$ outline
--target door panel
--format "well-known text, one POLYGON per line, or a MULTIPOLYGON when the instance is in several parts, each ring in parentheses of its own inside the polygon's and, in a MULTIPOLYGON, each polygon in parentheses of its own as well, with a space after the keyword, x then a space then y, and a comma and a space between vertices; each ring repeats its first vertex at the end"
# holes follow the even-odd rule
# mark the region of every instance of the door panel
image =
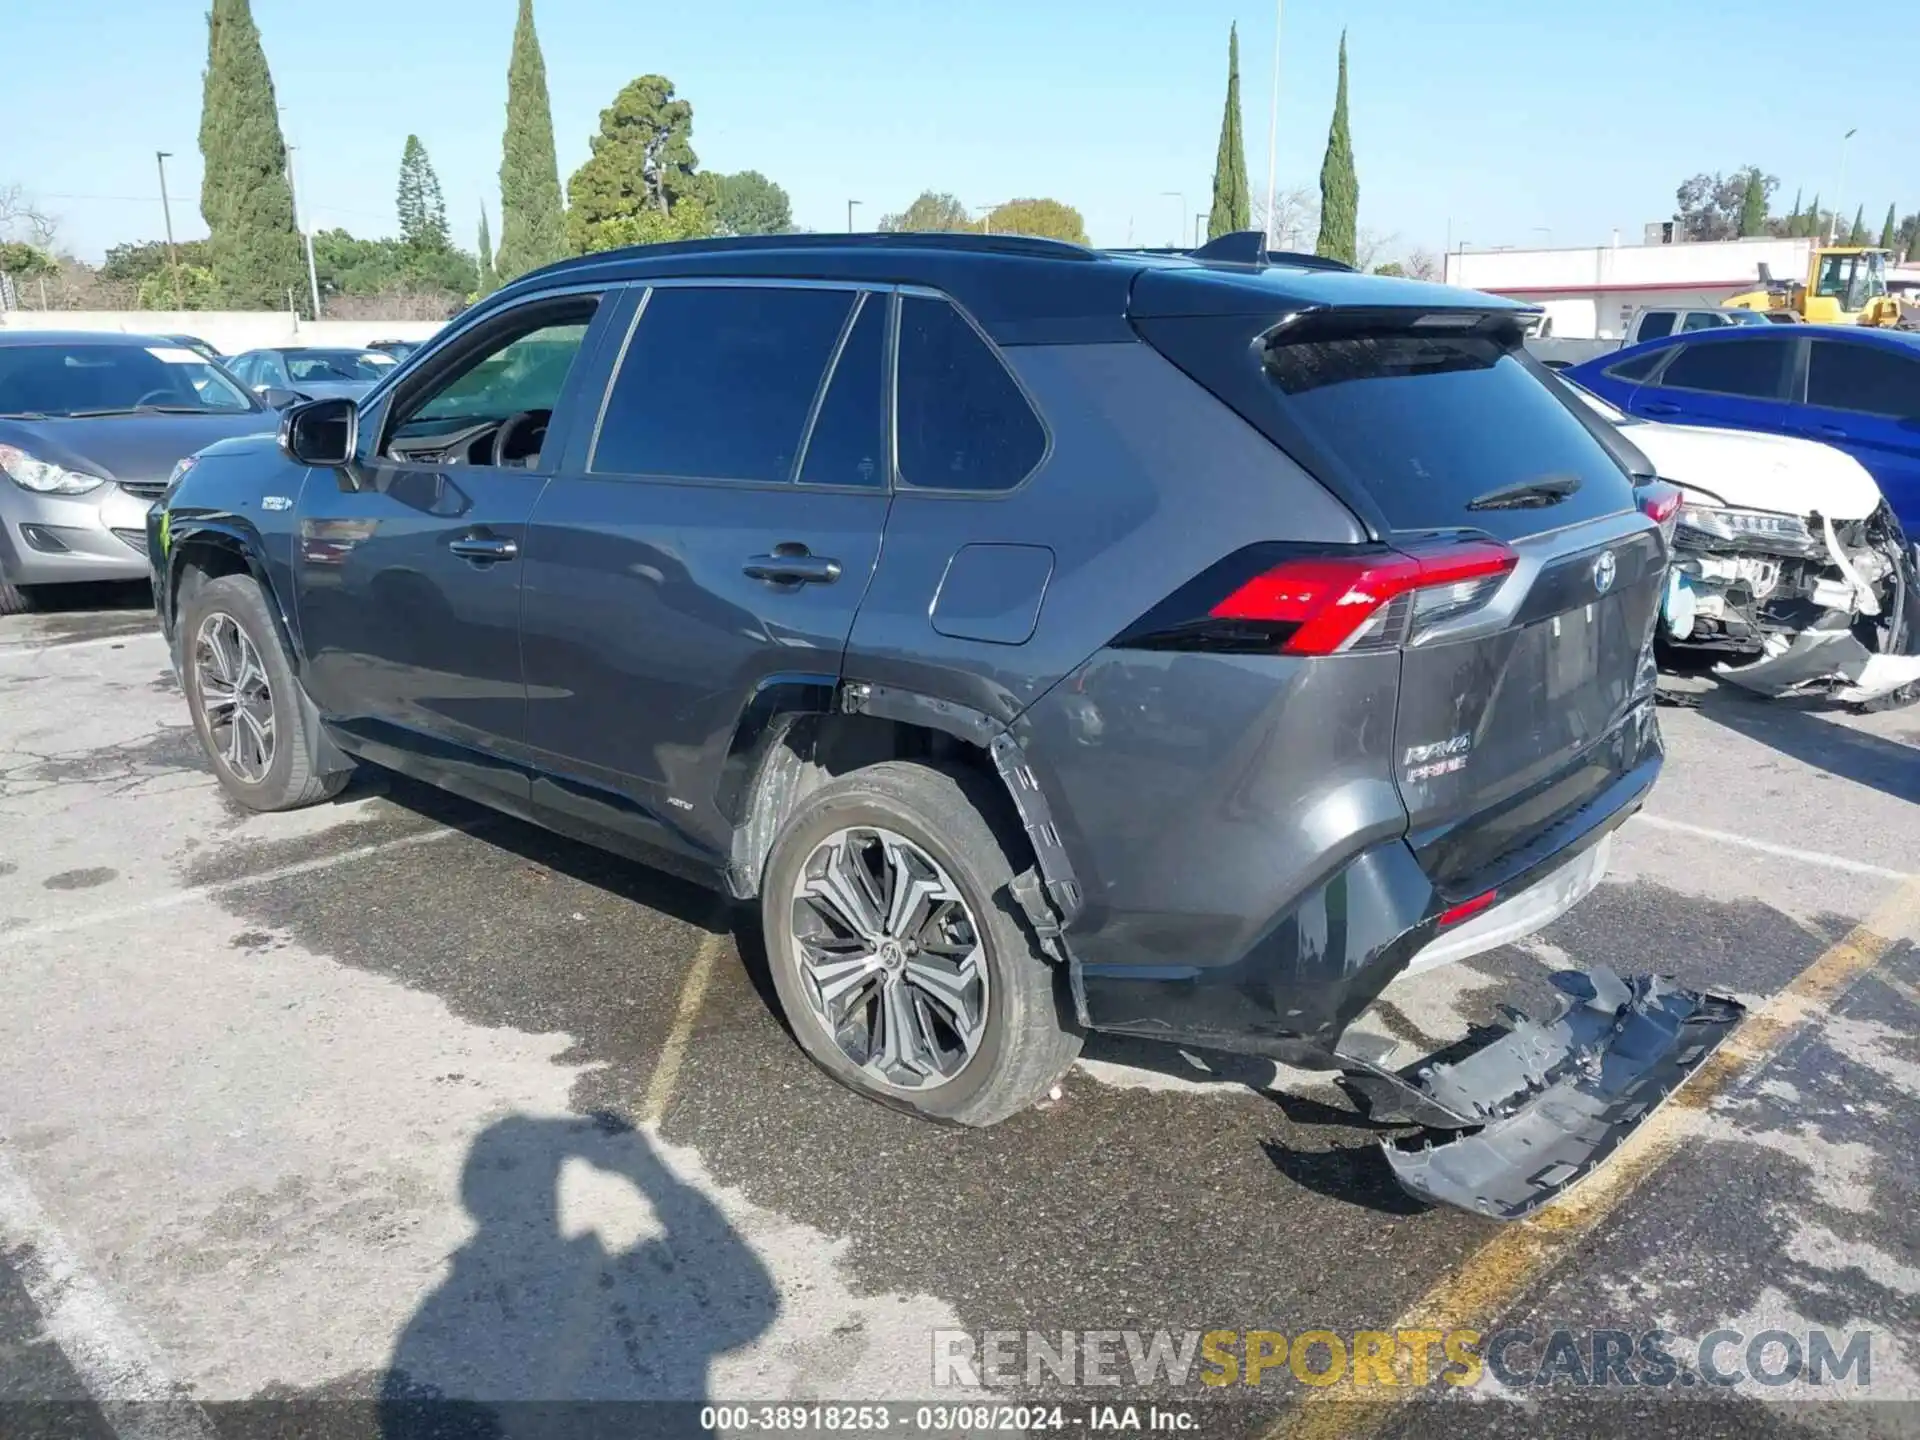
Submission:
POLYGON ((1807 406, 1797 417, 1799 434, 1846 449, 1871 473, 1911 539, 1920 527, 1920 355, 1912 357, 1871 343, 1818 339, 1811 342, 1808 371, 1807 406))
POLYGON ((366 414, 361 459, 342 471, 312 471, 302 494, 295 564, 297 596, 311 697, 346 740, 378 759, 450 786, 525 797, 526 693, 520 658, 520 586, 533 508, 575 429, 581 386, 568 380, 590 358, 610 323, 596 294, 545 297, 484 319, 456 336, 366 414))
POLYGON ((528 691, 528 737, 536 767, 535 803, 713 864, 725 863, 733 826, 717 797, 731 742, 754 698, 769 686, 826 688, 837 683, 845 644, 876 560, 889 503, 884 388, 888 295, 833 287, 742 283, 653 285, 642 298, 586 454, 573 454, 534 512, 525 566, 522 647, 528 691))
POLYGON ((1661 372, 1657 383, 1638 385, 1625 406, 1633 414, 1669 423, 1711 425, 1785 432, 1791 428, 1792 418, 1786 401, 1795 355, 1793 337, 1774 336, 1756 330, 1750 334, 1726 332, 1686 344, 1661 372))

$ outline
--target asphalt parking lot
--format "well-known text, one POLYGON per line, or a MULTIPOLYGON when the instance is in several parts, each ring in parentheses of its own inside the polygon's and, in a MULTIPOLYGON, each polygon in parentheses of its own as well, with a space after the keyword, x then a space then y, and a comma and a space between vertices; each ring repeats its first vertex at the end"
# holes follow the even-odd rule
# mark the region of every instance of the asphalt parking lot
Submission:
POLYGON ((1862 717, 1698 688, 1700 705, 1662 711, 1671 762, 1648 811, 1617 837, 1609 880, 1543 936, 1395 986, 1373 1023, 1410 1046, 1433 1050, 1548 996, 1547 974, 1570 964, 1656 970, 1740 997, 1754 1013, 1717 1067, 1649 1123, 1636 1147, 1539 1221, 1513 1228, 1411 1203, 1392 1183, 1371 1132, 1320 1077, 1243 1061, 1092 1041, 1054 1100, 988 1133, 945 1131, 857 1099, 808 1066, 776 1019, 753 927, 705 894, 448 797, 374 775, 330 805, 287 816, 249 816, 224 800, 204 766, 150 617, 129 606, 0 621, 0 1435, 203 1437, 300 1424, 303 1433, 398 1434, 407 1401, 957 1401, 977 1392, 934 1386, 937 1334, 995 1332, 1525 1332, 1501 1369, 1468 1386, 1319 1385, 1333 1348, 1269 1368, 1258 1385, 1039 1386, 991 1393, 1061 1401, 1067 1429, 1094 1429, 1093 1404, 1154 1403, 1223 1435, 1920 1434, 1920 1039, 1920 708, 1862 717), (1825 1386, 1746 1373, 1750 1338, 1771 1330, 1806 1348, 1866 1333, 1871 1364, 1825 1386), (1677 1335, 1669 1384, 1593 1383, 1592 1332, 1677 1335), (1733 1332, 1711 1377, 1694 1361, 1714 1331, 1733 1332))

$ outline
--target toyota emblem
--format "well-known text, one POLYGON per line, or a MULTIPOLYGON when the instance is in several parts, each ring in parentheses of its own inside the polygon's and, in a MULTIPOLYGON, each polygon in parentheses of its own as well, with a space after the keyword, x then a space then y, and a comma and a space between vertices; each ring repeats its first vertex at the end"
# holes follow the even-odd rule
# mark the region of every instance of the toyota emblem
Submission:
POLYGON ((1597 593, 1604 594, 1610 590, 1617 576, 1617 562, 1614 552, 1610 550, 1603 552, 1594 563, 1592 571, 1593 584, 1597 593))

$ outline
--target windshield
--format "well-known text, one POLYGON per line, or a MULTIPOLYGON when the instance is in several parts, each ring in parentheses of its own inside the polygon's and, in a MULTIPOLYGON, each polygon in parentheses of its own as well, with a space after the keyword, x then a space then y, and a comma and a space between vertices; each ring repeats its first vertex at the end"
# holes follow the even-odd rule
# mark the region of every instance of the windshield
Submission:
POLYGON ((65 416, 150 410, 190 413, 242 413, 257 409, 250 397, 221 370, 190 349, 171 345, 95 344, 0 345, 0 414, 65 416))
POLYGON ((396 363, 392 357, 375 351, 338 350, 287 352, 284 357, 290 379, 294 382, 376 382, 396 363))

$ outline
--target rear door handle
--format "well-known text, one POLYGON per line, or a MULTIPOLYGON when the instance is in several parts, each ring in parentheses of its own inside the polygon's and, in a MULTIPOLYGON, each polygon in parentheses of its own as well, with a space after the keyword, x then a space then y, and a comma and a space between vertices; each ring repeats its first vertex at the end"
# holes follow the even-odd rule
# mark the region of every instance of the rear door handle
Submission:
POLYGON ((451 553, 460 558, 481 564, 487 564, 516 559, 518 552, 517 543, 511 539, 479 535, 465 535, 450 541, 449 548, 451 553))
POLYGON ((1826 424, 1820 424, 1815 427, 1818 435, 1826 438, 1843 440, 1848 438, 1848 432, 1842 427, 1826 424))
POLYGON ((841 562, 833 558, 813 555, 805 545, 797 542, 785 542, 775 546, 772 553, 751 557, 742 568, 747 577, 774 584, 834 583, 842 572, 841 562))
POLYGON ((1681 413, 1681 406, 1664 402, 1648 402, 1639 407, 1641 412, 1648 415, 1670 416, 1681 413))

